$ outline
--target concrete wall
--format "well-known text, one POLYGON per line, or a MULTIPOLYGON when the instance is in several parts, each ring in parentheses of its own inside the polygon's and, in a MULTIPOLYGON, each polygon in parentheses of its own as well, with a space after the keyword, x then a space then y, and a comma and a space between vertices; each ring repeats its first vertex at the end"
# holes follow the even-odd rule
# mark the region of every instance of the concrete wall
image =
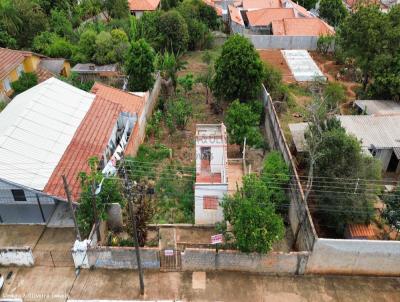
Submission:
POLYGON ((333 239, 318 239, 315 244, 306 269, 306 273, 311 274, 341 274, 364 275, 400 276, 400 241, 357 240, 333 239))
POLYGON ((226 184, 221 184, 217 185, 207 184, 204 185, 200 184, 195 184, 195 225, 202 224, 215 224, 215 223, 223 220, 223 212, 222 207, 218 205, 218 209, 203 209, 203 196, 217 196, 221 200, 226 193, 227 195, 228 185, 226 184))
POLYGON ((317 46, 318 36, 285 36, 263 35, 259 35, 245 34, 246 37, 250 39, 250 40, 257 49, 295 49, 316 50, 317 46))
POLYGON ((230 251, 220 250, 217 254, 215 250, 207 249, 197 249, 187 248, 182 254, 182 270, 187 271, 203 270, 207 271, 218 270, 239 271, 272 274, 304 274, 309 252, 283 253, 278 253, 272 252, 266 255, 254 254, 256 253, 247 254, 236 251, 230 251))
POLYGON ((281 152, 286 162, 289 166, 292 175, 287 193, 290 201, 289 214, 289 218, 292 230, 294 234, 298 233, 298 237, 296 245, 299 250, 311 251, 317 236, 308 207, 304 200, 304 195, 293 159, 287 143, 282 131, 278 117, 270 97, 264 86, 262 86, 262 97, 265 107, 265 132, 270 148, 281 152))
POLYGON ((56 204, 53 198, 21 186, 16 185, 0 179, 0 223, 15 224, 40 224, 48 222, 56 207, 56 204), (15 201, 11 189, 20 189, 24 190, 26 201, 15 201), (40 207, 37 197, 38 196, 40 203, 40 207))
MULTIPOLYGON (((88 248, 87 253, 89 267, 112 269, 124 269, 128 268, 132 269, 136 269, 137 267, 135 248, 131 247, 97 247, 93 248, 88 248)), ((145 269, 159 269, 160 267, 159 252, 158 248, 141 248, 140 251, 142 266, 145 269)))
POLYGON ((26 247, 18 248, 11 247, 7 248, 0 248, 0 266, 31 266, 34 264, 34 260, 31 248, 30 247, 26 247))

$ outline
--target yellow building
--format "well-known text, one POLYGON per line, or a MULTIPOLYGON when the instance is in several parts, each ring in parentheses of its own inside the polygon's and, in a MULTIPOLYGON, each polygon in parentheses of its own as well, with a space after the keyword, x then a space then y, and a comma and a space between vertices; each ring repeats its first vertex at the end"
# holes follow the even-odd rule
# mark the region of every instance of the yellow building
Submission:
POLYGON ((64 59, 55 59, 31 52, 0 48, 0 93, 10 97, 13 93, 11 83, 19 79, 20 75, 24 72, 29 73, 33 72, 37 74, 39 83, 53 76, 63 76, 67 77, 70 75, 71 71, 70 65, 68 61, 64 59))

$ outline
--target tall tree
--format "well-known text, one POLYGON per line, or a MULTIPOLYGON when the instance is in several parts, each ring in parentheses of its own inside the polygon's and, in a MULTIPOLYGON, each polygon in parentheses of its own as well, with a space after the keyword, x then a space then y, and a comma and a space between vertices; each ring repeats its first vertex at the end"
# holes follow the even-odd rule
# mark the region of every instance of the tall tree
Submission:
POLYGON ((126 0, 105 0, 103 4, 105 9, 110 17, 113 18, 120 19, 124 18, 128 18, 130 14, 129 12, 129 8, 128 1, 126 0))
POLYGON ((153 74, 154 70, 154 59, 155 57, 154 52, 150 45, 143 39, 137 41, 132 43, 125 68, 127 73, 129 77, 128 82, 128 89, 131 91, 141 91, 143 92, 149 90, 152 86, 154 82, 153 74))
POLYGON ((382 214, 383 218, 387 221, 391 228, 391 229, 396 231, 396 239, 398 238, 397 237, 400 232, 400 188, 399 186, 393 194, 388 194, 384 196, 383 200, 386 206, 382 214))
POLYGON ((343 21, 339 29, 338 42, 345 55, 356 60, 356 64, 360 67, 363 73, 363 89, 366 91, 373 66, 374 60, 389 47, 388 38, 387 38, 391 31, 387 20, 388 16, 380 11, 377 6, 368 6, 364 7, 361 7, 353 14, 348 18, 343 21))
POLYGON ((347 10, 342 0, 321 0, 319 4, 319 15, 324 19, 331 25, 336 27, 337 26, 343 21, 348 14, 347 10))
POLYGON ((215 75, 213 85, 213 91, 215 96, 221 99, 232 101, 236 99, 245 100, 249 100, 255 98, 259 92, 264 75, 263 65, 257 52, 251 42, 246 38, 240 35, 236 34, 232 36, 224 43, 220 57, 216 60, 215 67, 215 75))
POLYGON ((171 10, 161 15, 158 25, 159 38, 158 39, 159 44, 159 48, 164 51, 165 50, 172 51, 175 53, 181 53, 187 50, 189 40, 188 27, 185 20, 179 12, 175 10, 171 10))
POLYGON ((275 205, 270 201, 268 187, 253 173, 243 177, 243 187, 232 196, 225 196, 221 204, 224 213, 224 217, 232 226, 235 239, 235 244, 240 251, 245 252, 251 252, 266 253, 272 249, 273 243, 282 239, 284 234, 284 226, 282 218, 275 212, 275 205))

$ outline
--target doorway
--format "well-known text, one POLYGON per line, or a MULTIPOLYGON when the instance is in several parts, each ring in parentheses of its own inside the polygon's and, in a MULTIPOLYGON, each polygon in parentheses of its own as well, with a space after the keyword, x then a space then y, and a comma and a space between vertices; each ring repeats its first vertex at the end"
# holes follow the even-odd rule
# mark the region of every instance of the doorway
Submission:
POLYGON ((211 147, 202 147, 200 148, 201 156, 201 171, 204 172, 211 172, 211 168, 210 164, 211 160, 211 147))
POLYGON ((396 155, 395 152, 392 151, 391 157, 387 168, 387 172, 396 172, 399 162, 399 160, 396 155))

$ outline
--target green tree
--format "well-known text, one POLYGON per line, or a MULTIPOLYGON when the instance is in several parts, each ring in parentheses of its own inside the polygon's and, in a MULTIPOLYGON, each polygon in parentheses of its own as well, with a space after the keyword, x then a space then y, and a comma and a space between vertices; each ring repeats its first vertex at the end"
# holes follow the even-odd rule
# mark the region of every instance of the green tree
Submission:
POLYGON ((90 62, 94 56, 96 52, 96 44, 95 46, 97 34, 94 30, 90 29, 86 29, 80 36, 78 45, 80 54, 84 55, 83 56, 82 61, 85 62, 90 62))
POLYGON ((375 59, 386 50, 389 46, 388 34, 391 33, 389 22, 387 22, 388 16, 379 10, 378 6, 362 6, 353 14, 352 14, 342 22, 339 28, 339 33, 337 41, 345 56, 355 59, 356 63, 361 69, 363 73, 363 90, 366 91, 369 80, 375 59))
POLYGON ((95 202, 100 221, 101 220, 107 220, 107 205, 110 203, 118 203, 123 207, 127 204, 121 193, 122 191, 121 185, 117 179, 113 178, 107 178, 103 179, 102 173, 98 171, 98 159, 94 157, 89 159, 90 173, 82 172, 79 175, 81 183, 81 193, 79 199, 79 206, 77 212, 77 222, 84 238, 88 236, 95 221, 93 210, 93 195, 92 186, 94 182, 96 188, 103 180, 100 193, 95 196, 95 202))
POLYGON ((64 58, 70 59, 72 55, 75 50, 73 45, 67 40, 63 37, 61 37, 56 34, 52 32, 45 31, 36 36, 33 41, 32 48, 37 52, 51 57, 64 58))
POLYGON ((289 168, 282 156, 280 152, 276 151, 271 151, 266 157, 263 163, 263 169, 261 175, 261 179, 265 184, 268 188, 269 192, 270 201, 274 203, 277 209, 281 212, 286 212, 287 208, 286 209, 285 205, 288 201, 285 191, 286 186, 289 184, 290 179, 290 175, 289 168))
POLYGON ((196 78, 196 82, 202 84, 206 90, 206 104, 210 103, 209 102, 210 97, 211 93, 211 88, 213 80, 214 74, 214 70, 212 66, 208 66, 207 71, 201 74, 196 78))
POLYGON ((181 130, 184 130, 193 114, 193 108, 191 104, 182 97, 177 97, 179 98, 169 100, 167 104, 167 119, 173 123, 168 125, 172 133, 174 129, 170 127, 173 126, 181 130))
POLYGON ((182 60, 182 59, 179 55, 176 55, 172 52, 167 51, 162 54, 157 54, 155 61, 155 66, 160 72, 162 79, 162 83, 163 87, 167 90, 167 95, 171 95, 173 90, 176 88, 177 82, 177 72, 181 70, 186 66, 186 62, 182 60))
POLYGON ((285 229, 282 218, 276 213, 274 205, 269 199, 268 189, 263 182, 254 173, 243 177, 243 187, 232 196, 225 195, 221 204, 223 211, 225 220, 229 222, 232 226, 235 239, 235 244, 240 251, 248 253, 250 252, 267 253, 272 249, 274 243, 282 239, 284 235, 285 229))
POLYGON ((128 18, 130 14, 129 13, 129 8, 128 1, 126 0, 104 0, 103 4, 105 9, 110 17, 113 18, 120 19, 124 18, 128 18))
POLYGON ((325 101, 328 108, 328 110, 333 110, 338 109, 339 105, 344 101, 346 100, 346 95, 345 88, 340 83, 336 82, 329 82, 324 89, 323 95, 325 101))
POLYGON ((17 81, 11 82, 11 86, 14 91, 15 96, 16 95, 25 91, 34 86, 38 84, 38 80, 36 74, 32 73, 22 73, 17 81))
POLYGON ((397 231, 396 239, 400 231, 400 187, 397 187, 396 191, 392 194, 388 194, 384 196, 383 200, 386 206, 382 214, 382 216, 387 222, 392 229, 397 231))
POLYGON ((186 96, 190 91, 191 91, 195 82, 194 78, 192 73, 189 73, 184 76, 179 78, 178 77, 178 82, 183 88, 186 96))
POLYGON ((158 29, 158 25, 162 14, 162 12, 158 10, 153 12, 145 12, 141 18, 137 21, 136 28, 136 39, 143 38, 156 50, 160 50, 160 37, 158 29))
POLYGON ((335 36, 331 35, 322 35, 318 38, 317 43, 317 51, 325 55, 332 49, 335 41, 335 36))
POLYGON ((241 35, 236 34, 232 36, 224 43, 220 57, 216 60, 215 67, 215 75, 213 85, 213 91, 215 96, 221 99, 231 101, 236 99, 247 100, 255 98, 260 90, 264 75, 264 70, 263 65, 257 52, 249 40, 241 35))
POLYGON ((129 49, 129 40, 127 34, 121 29, 114 29, 110 31, 113 45, 113 52, 112 50, 116 62, 123 63, 129 49))
POLYGON ((308 10, 313 9, 311 8, 315 8, 316 4, 317 4, 318 0, 301 0, 296 2, 298 3, 302 6, 308 10))
POLYGON ((179 12, 175 10, 171 10, 161 15, 158 26, 159 37, 158 39, 159 45, 159 49, 171 51, 175 53, 179 53, 184 52, 187 50, 189 40, 188 27, 185 20, 179 12))
MULTIPOLYGON (((370 156, 364 155, 361 148, 361 144, 354 136, 348 135, 338 122, 326 127, 320 134, 320 141, 318 145, 318 156, 315 162, 315 176, 318 181, 318 188, 315 193, 317 202, 316 211, 324 222, 330 228, 336 231, 338 235, 343 235, 345 225, 349 223, 369 223, 374 214, 373 201, 375 197, 373 192, 378 188, 370 184, 370 180, 378 181, 381 177, 381 169, 380 162, 370 156), (334 185, 331 183, 334 179, 334 185)), ((306 135, 308 145, 310 141, 310 135, 306 135)), ((313 125, 309 131, 314 131, 313 125)))
POLYGON ((125 68, 128 76, 129 76, 128 83, 128 89, 131 91, 147 91, 153 86, 154 80, 153 76, 154 70, 154 59, 155 57, 154 52, 150 45, 143 39, 137 41, 132 43, 125 68))
POLYGON ((74 33, 73 29, 72 24, 68 18, 67 14, 63 11, 55 9, 51 11, 50 22, 50 27, 51 31, 55 33, 59 36, 68 38, 70 39, 74 37, 74 33))
POLYGON ((260 112, 254 112, 251 105, 246 103, 240 103, 237 99, 231 103, 227 110, 225 118, 225 122, 227 126, 227 130, 229 135, 229 141, 238 145, 243 146, 244 140, 246 137, 246 144, 250 146, 260 146, 263 142, 263 138, 260 132, 259 126, 260 122, 260 112))
POLYGON ((319 13, 320 17, 324 19, 331 25, 336 27, 337 26, 343 21, 348 14, 347 9, 344 4, 342 0, 321 0, 319 4, 319 13))

